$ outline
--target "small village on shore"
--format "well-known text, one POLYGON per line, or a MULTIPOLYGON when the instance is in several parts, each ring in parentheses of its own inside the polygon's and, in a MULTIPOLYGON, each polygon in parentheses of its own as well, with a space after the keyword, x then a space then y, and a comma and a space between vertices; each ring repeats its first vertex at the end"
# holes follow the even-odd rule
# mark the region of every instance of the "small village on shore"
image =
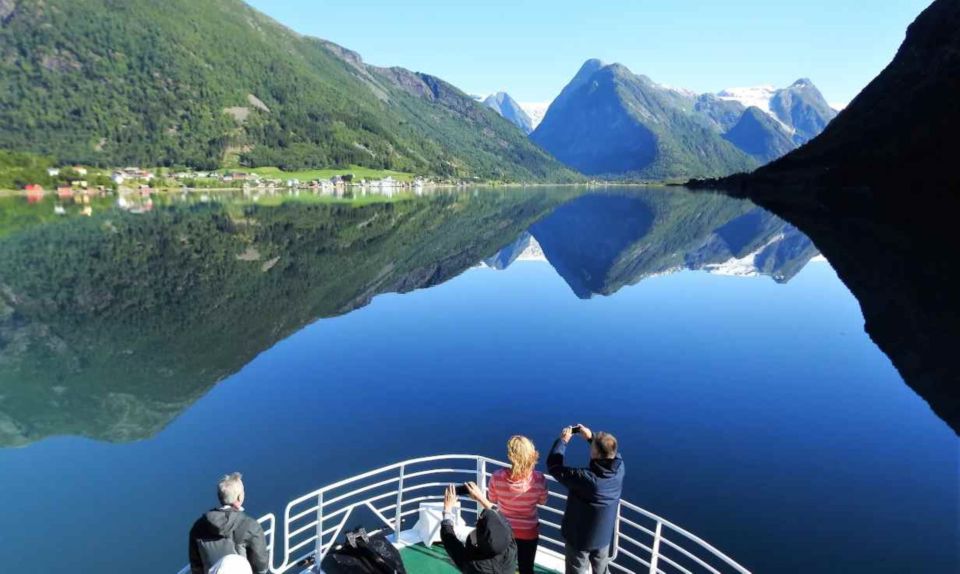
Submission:
POLYGON ((351 188, 377 190, 415 190, 430 186, 463 184, 438 183, 419 176, 407 179, 395 178, 389 175, 382 178, 359 178, 348 172, 334 175, 328 178, 314 178, 302 180, 294 177, 268 177, 257 173, 237 170, 157 172, 139 167, 129 167, 112 170, 95 170, 80 166, 61 168, 48 168, 47 175, 58 183, 55 188, 47 190, 41 182, 25 184, 22 191, 29 196, 41 196, 47 193, 55 193, 65 199, 79 193, 111 191, 120 192, 196 189, 216 190, 257 189, 267 190, 286 189, 307 189, 334 192, 351 188))
POLYGON ((428 189, 459 187, 467 185, 460 182, 437 182, 421 177, 400 178, 390 175, 380 178, 360 178, 349 172, 335 174, 327 178, 313 177, 309 179, 265 176, 251 171, 233 170, 199 171, 155 171, 139 167, 129 167, 111 170, 104 170, 79 166, 47 168, 46 186, 42 183, 29 183, 11 194, 25 196, 28 204, 36 204, 48 199, 53 199, 55 213, 64 214, 69 204, 81 205, 81 215, 92 215, 92 200, 116 195, 116 206, 135 212, 149 211, 153 206, 152 198, 157 194, 186 193, 198 193, 202 196, 214 192, 242 192, 244 196, 256 202, 260 197, 281 195, 296 196, 303 194, 343 199, 372 195, 390 197, 402 193, 421 194, 428 189))

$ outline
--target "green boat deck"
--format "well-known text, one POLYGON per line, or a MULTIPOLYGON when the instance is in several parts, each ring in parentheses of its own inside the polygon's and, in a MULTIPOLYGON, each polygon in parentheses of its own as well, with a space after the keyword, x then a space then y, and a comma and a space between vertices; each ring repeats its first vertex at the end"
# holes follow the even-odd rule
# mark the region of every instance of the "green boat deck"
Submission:
MULTIPOLYGON (((407 571, 412 574, 456 574, 458 571, 440 544, 429 547, 419 544, 404 547, 401 551, 401 556, 407 571)), ((545 569, 538 566, 535 571, 539 574, 559 574, 553 571, 545 569)))

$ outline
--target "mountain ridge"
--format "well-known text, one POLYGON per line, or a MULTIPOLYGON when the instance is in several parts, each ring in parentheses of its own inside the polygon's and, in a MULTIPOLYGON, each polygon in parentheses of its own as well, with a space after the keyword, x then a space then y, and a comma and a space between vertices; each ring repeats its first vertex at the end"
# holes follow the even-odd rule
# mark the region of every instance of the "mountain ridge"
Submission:
POLYGON ((724 175, 752 168, 782 156, 819 133, 836 114, 810 79, 802 78, 785 87, 732 88, 716 93, 697 93, 656 83, 648 76, 634 73, 620 63, 606 64, 596 58, 586 61, 549 107, 542 123, 531 133, 531 138, 567 165, 589 175, 669 179, 695 172, 724 175), (754 105, 766 118, 747 111, 754 105))
POLYGON ((588 60, 550 106, 543 120, 530 138, 567 165, 587 175, 613 175, 664 179, 691 173, 726 173, 755 166, 755 160, 719 136, 700 118, 693 116, 694 98, 687 93, 659 86, 646 76, 635 74, 621 64, 605 65, 598 60, 588 60))
POLYGON ((106 0, 6 0, 0 33, 0 147, 55 156, 60 162, 107 166, 134 164, 170 166, 181 165, 209 169, 223 165, 278 166, 290 169, 358 165, 457 178, 521 180, 569 180, 577 177, 525 138, 507 122, 440 78, 399 68, 381 68, 365 64, 359 54, 328 41, 297 34, 238 0, 171 0, 162 4, 142 0, 117 3, 106 0))

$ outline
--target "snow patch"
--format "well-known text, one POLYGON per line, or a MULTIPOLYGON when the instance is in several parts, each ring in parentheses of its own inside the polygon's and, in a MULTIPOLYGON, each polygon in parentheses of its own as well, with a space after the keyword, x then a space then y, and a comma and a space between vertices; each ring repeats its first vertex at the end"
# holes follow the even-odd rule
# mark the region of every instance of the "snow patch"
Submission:
POLYGON ((764 86, 744 87, 735 87, 726 89, 717 93, 717 97, 723 100, 732 101, 736 101, 747 107, 754 106, 772 115, 772 111, 770 107, 770 103, 777 90, 776 88, 770 85, 762 85, 764 86))
POLYGON ((782 234, 778 234, 769 241, 754 251, 741 258, 733 257, 728 260, 721 263, 703 265, 702 269, 710 274, 740 277, 753 277, 761 275, 755 261, 757 256, 771 245, 783 240, 785 236, 782 234))
POLYGON ((779 123, 788 134, 793 135, 796 130, 782 121, 771 109, 771 100, 780 90, 771 85, 760 85, 762 86, 728 88, 717 93, 717 97, 722 100, 739 102, 745 107, 756 107, 763 111, 770 117, 779 123))
POLYGON ((547 260, 542 248, 538 241, 533 237, 531 236, 527 245, 521 253, 517 256, 516 261, 535 262, 546 262, 547 260))
POLYGON ((542 121, 552 101, 548 101, 544 102, 517 102, 521 108, 527 115, 530 119, 532 128, 535 129, 542 121))

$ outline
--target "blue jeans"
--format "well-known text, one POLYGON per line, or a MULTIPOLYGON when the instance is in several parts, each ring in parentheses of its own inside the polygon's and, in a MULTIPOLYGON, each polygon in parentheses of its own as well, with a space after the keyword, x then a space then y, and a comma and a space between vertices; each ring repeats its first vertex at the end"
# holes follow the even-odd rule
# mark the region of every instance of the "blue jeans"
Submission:
POLYGON ((565 574, 591 574, 591 569, 593 574, 608 574, 610 561, 610 550, 608 546, 595 550, 579 550, 574 548, 569 543, 565 547, 565 574))

